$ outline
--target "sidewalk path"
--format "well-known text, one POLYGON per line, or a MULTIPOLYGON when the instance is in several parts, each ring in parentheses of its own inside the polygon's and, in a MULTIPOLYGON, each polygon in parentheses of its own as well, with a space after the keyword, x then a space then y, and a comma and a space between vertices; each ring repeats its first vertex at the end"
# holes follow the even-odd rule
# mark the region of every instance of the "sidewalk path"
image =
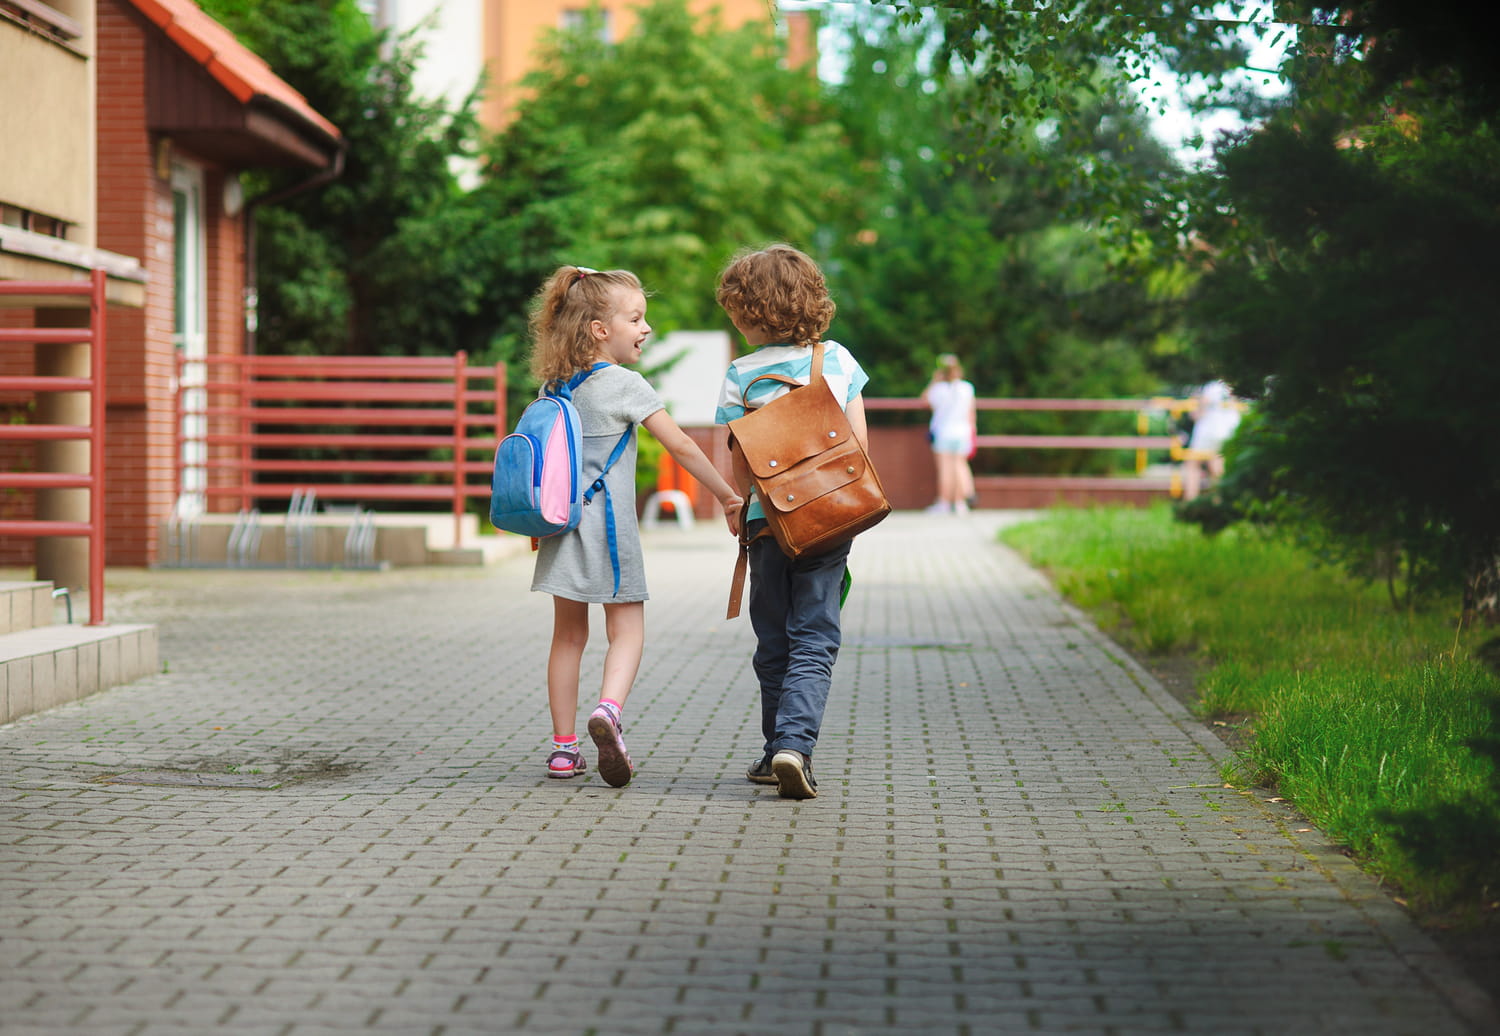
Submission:
MULTIPOLYGON (((524 556, 484 570, 366 573, 124 572, 110 598, 112 620, 159 622, 165 673, 0 729, 0 1032, 9 1033, 677 1033, 772 1034, 939 1033, 1463 1034, 1500 1031, 1493 1004, 1327 841, 1272 803, 1222 786, 1223 746, 1154 681, 994 539, 998 515, 959 520, 897 514, 855 546, 845 646, 816 759, 820 797, 797 804, 742 779, 760 744, 748 620, 722 620, 734 546, 714 525, 648 534, 648 652, 625 716, 639 775, 629 788, 544 778, 549 601, 528 591, 531 563, 524 556)), ((596 678, 603 645, 591 645, 585 664, 596 678)))

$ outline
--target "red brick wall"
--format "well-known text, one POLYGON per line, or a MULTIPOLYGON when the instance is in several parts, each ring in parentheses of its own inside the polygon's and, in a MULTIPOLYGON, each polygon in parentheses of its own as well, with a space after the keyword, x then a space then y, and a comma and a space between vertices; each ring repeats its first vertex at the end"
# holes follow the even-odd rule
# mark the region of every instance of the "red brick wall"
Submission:
MULTIPOLYGON (((199 159, 148 133, 146 113, 146 33, 155 31, 123 0, 102 0, 98 7, 99 195, 98 246, 140 258, 147 273, 146 302, 142 310, 115 308, 109 314, 109 422, 107 434, 107 563, 114 565, 147 565, 157 560, 159 524, 175 503, 176 352, 175 347, 175 249, 171 180, 158 175, 158 160, 199 159)), ((224 169, 199 160, 204 167, 209 353, 238 352, 242 347, 243 242, 240 219, 222 213, 224 169)))
MULTIPOLYGON (((208 229, 206 246, 208 286, 207 314, 208 350, 210 356, 239 355, 244 352, 245 334, 244 293, 246 274, 246 246, 243 220, 229 216, 223 211, 224 183, 231 173, 214 169, 206 178, 208 229)), ((238 456, 238 447, 220 446, 209 449, 210 479, 221 485, 228 477, 228 470, 220 467, 221 476, 215 480, 212 464, 214 457, 238 456)), ((206 501, 211 510, 232 510, 239 505, 233 500, 221 498, 206 501)), ((225 380, 236 368, 225 365, 209 367, 210 379, 225 380)), ((209 429, 210 434, 222 434, 237 431, 237 426, 225 421, 209 429)))
POLYGON ((159 461, 146 430, 154 390, 159 391, 160 376, 154 369, 171 356, 172 300, 171 198, 169 185, 156 177, 154 144, 146 128, 146 51, 143 25, 119 0, 102 0, 97 7, 98 45, 96 63, 98 108, 97 245, 103 249, 140 258, 147 275, 145 308, 112 307, 108 314, 108 413, 106 435, 106 511, 110 523, 106 538, 106 562, 113 565, 141 565, 151 561, 154 534, 149 531, 147 486, 159 461))

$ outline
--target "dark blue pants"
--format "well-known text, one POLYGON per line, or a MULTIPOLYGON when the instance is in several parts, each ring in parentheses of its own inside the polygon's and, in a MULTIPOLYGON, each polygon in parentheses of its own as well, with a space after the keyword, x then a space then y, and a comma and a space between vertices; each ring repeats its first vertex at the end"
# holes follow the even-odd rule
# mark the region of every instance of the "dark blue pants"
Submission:
MULTIPOLYGON (((749 614, 758 643, 752 661, 761 688, 762 724, 766 753, 791 748, 810 756, 816 743, 831 684, 832 669, 841 645, 840 590, 850 543, 820 556, 793 561, 784 555, 772 537, 767 536, 750 545, 749 614)), ((748 524, 750 536, 766 526, 763 519, 748 524)))

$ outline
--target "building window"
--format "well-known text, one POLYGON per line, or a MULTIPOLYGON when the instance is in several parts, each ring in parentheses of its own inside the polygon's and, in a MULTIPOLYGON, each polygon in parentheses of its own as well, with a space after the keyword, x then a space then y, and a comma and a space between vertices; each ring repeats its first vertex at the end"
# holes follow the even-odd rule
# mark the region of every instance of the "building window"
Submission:
POLYGON ((14 227, 44 236, 66 239, 70 224, 66 221, 15 206, 0 203, 0 225, 14 227))
POLYGON ((57 43, 70 44, 82 35, 82 26, 72 17, 38 0, 0 0, 0 16, 23 26, 40 35, 57 43))
POLYGON ((567 8, 560 13, 560 29, 570 33, 586 31, 592 23, 597 25, 599 41, 608 44, 613 42, 612 12, 608 10, 591 10, 580 8, 567 8))

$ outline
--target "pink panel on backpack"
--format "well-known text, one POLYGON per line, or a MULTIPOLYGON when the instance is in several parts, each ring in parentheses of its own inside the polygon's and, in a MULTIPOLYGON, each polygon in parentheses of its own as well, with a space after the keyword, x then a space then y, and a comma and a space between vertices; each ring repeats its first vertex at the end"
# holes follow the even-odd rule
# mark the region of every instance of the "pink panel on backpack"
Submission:
POLYGON ((547 435, 545 441, 541 484, 538 491, 540 512, 544 520, 556 523, 565 523, 569 517, 573 488, 571 484, 572 467, 568 447, 568 431, 564 415, 560 411, 553 427, 547 435))

